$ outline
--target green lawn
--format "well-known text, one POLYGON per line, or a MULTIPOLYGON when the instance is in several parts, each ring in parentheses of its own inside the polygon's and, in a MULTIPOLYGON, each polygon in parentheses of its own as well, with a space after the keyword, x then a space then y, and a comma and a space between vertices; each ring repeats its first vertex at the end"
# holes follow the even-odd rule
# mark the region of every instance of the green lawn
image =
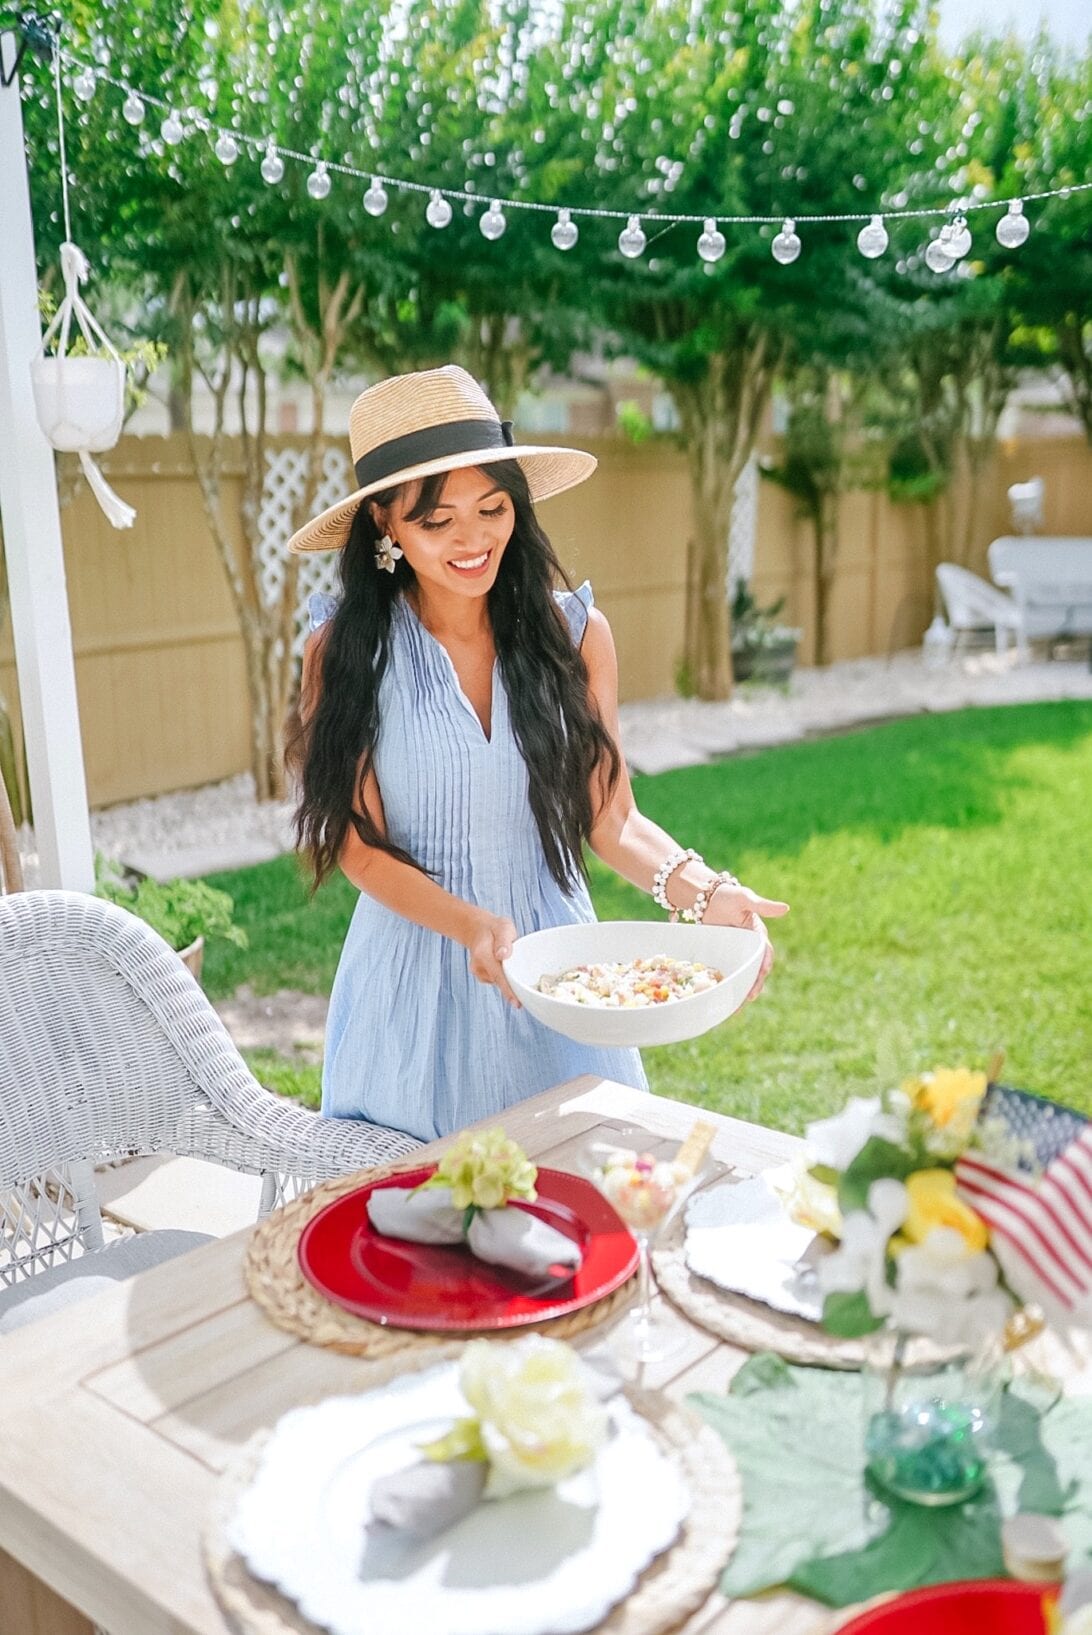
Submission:
MULTIPOLYGON (((654 1090, 796 1132, 856 1092, 939 1062, 983 1064, 998 1046, 1007 1052, 1006 1078, 1092 1112, 1092 703, 1065 703, 977 710, 901 721, 837 738, 779 748, 634 782, 641 808, 716 866, 730 866, 758 890, 789 900, 793 913, 775 929, 778 962, 761 1000, 719 1029, 692 1042, 644 1053, 654 1090)), ((252 942, 249 952, 213 946, 206 957, 207 987, 218 998, 246 980, 262 993, 288 987, 327 991, 354 895, 341 879, 309 901, 293 858, 216 877, 232 894, 252 942)), ((659 916, 651 901, 595 864, 591 880, 597 909, 603 918, 659 916)), ((266 1083, 313 1097, 318 1069, 282 1070, 265 1055, 255 1063, 266 1083)))

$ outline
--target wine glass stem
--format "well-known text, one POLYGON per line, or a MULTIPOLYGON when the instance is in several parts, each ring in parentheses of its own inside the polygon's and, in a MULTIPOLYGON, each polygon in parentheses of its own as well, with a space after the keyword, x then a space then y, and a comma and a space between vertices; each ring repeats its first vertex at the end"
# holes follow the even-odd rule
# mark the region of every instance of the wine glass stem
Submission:
POLYGON ((650 1240, 647 1232, 638 1232, 637 1237, 639 1252, 638 1281, 638 1320, 646 1329, 650 1326, 652 1317, 651 1304, 652 1285, 650 1261, 650 1240))

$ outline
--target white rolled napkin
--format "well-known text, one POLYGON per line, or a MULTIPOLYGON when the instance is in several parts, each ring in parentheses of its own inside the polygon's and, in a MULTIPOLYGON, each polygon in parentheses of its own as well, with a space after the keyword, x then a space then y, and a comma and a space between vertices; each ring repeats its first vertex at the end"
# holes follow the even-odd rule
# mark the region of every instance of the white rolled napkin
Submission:
POLYGON ((574 1270, 581 1264, 582 1250, 576 1242, 528 1211, 508 1206, 475 1212, 468 1231, 464 1229, 465 1211, 453 1207, 450 1187, 422 1188, 379 1187, 370 1194, 366 1206, 370 1222, 379 1234, 415 1242, 449 1246, 467 1242, 472 1252, 482 1260, 533 1277, 545 1276, 555 1265, 574 1270))
POLYGON ((467 1240, 472 1251, 478 1258, 530 1276, 544 1276, 556 1265, 573 1270, 579 1267, 582 1257, 581 1247, 566 1235, 528 1211, 510 1207, 486 1210, 475 1214, 469 1226, 467 1240))
POLYGON ((442 1463, 423 1461, 376 1479, 371 1488, 370 1507, 372 1521, 398 1530, 418 1539, 431 1538, 455 1524, 472 1511, 482 1499, 488 1473, 487 1463, 459 1460, 442 1463))
POLYGON ((369 1219, 375 1230, 383 1235, 422 1243, 438 1245, 456 1245, 464 1240, 464 1211, 453 1207, 451 1189, 447 1187, 426 1188, 378 1187, 369 1194, 366 1207, 369 1219))

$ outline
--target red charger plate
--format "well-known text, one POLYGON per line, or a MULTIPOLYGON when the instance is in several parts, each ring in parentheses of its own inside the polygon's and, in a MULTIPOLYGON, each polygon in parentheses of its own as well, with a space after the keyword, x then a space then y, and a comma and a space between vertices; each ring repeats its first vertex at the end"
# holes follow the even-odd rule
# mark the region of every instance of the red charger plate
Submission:
POLYGON ((511 1205, 536 1215, 581 1245, 583 1261, 575 1273, 559 1270, 557 1275, 536 1281, 476 1259, 466 1246, 430 1246, 379 1235, 372 1227, 365 1208, 368 1196, 380 1187, 414 1187, 433 1175, 435 1164, 368 1183, 334 1202, 312 1219, 301 1234, 297 1255, 303 1276, 330 1301, 372 1322, 414 1330, 459 1332, 513 1328, 565 1315, 605 1297, 632 1276, 638 1261, 636 1242, 613 1208, 590 1181, 563 1171, 538 1169, 536 1202, 511 1205))
POLYGON ((1057 1585, 995 1580, 945 1584, 912 1591, 869 1609, 838 1628, 838 1635, 1045 1635, 1044 1600, 1057 1597, 1057 1585))

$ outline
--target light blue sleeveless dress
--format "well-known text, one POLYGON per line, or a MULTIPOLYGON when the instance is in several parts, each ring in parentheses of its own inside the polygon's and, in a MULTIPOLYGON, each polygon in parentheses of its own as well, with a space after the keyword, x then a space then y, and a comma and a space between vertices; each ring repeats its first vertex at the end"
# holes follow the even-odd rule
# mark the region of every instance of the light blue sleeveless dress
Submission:
MULTIPOLYGON (((327 1021, 322 1100, 322 1114, 394 1126, 424 1140, 440 1137, 576 1075, 589 1073, 648 1088, 638 1051, 586 1047, 550 1030, 470 975, 468 953, 459 943, 417 925, 362 893, 354 911, 334 981, 327 1021)), ((499 662, 494 667, 490 739, 460 687, 450 657, 401 597, 394 606, 389 662, 380 687, 380 728, 374 763, 389 837, 418 860, 447 891, 513 921, 519 934, 596 918, 584 884, 564 893, 549 874, 528 797, 528 773, 513 732, 499 662)), ((575 644, 580 645, 593 599, 587 582, 574 592, 556 592, 575 644)), ((337 603, 321 593, 310 600, 312 629, 331 617, 337 603)))

